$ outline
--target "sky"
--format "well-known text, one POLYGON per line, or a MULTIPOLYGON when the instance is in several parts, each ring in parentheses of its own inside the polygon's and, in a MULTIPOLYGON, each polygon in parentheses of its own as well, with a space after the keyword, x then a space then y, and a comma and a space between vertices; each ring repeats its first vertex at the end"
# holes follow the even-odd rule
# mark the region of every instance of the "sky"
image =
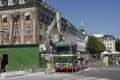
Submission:
POLYGON ((45 0, 45 2, 49 5, 50 5, 61 13, 62 17, 63 17, 75 26, 78 27, 80 27, 81 21, 83 22, 84 28, 87 33, 92 34, 107 34, 112 35, 116 38, 120 38, 120 0, 45 0))

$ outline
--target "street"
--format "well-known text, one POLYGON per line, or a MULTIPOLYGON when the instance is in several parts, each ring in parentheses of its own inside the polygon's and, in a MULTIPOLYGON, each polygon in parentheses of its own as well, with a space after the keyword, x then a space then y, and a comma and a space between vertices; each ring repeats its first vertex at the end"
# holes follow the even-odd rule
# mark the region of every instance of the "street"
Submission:
POLYGON ((72 72, 74 73, 68 72, 54 72, 51 74, 45 74, 44 72, 40 72, 28 74, 21 76, 12 77, 6 78, 1 78, 0 80, 116 80, 120 79, 120 75, 119 77, 120 71, 120 66, 110 66, 112 67, 97 68, 93 69, 95 70, 89 69, 83 73, 84 72, 78 71, 80 72, 72 72))

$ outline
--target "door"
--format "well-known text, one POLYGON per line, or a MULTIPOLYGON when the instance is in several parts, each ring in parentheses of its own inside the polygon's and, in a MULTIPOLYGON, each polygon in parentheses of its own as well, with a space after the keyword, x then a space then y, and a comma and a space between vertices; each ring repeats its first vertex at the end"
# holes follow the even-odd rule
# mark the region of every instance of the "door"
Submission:
POLYGON ((4 54, 2 55, 1 64, 1 70, 2 72, 6 72, 6 68, 5 70, 6 65, 8 65, 8 54, 4 54))

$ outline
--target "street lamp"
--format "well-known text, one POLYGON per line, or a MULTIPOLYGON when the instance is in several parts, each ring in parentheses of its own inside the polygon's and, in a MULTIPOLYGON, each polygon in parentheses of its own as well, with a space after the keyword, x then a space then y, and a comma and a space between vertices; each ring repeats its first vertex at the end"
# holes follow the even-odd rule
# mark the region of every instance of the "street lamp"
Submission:
POLYGON ((15 11, 12 15, 13 23, 12 27, 11 40, 10 38, 11 44, 15 44, 16 35, 14 33, 14 27, 19 24, 17 23, 20 17, 19 12, 18 10, 16 13, 15 11))
POLYGON ((4 30, 0 30, 1 34, 1 44, 3 44, 3 39, 2 41, 3 37, 3 34, 4 30))

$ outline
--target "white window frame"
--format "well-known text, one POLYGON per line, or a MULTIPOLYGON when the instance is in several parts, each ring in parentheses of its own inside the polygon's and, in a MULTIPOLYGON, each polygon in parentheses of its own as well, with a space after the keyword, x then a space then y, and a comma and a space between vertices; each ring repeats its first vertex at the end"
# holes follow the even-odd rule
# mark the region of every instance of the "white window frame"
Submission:
POLYGON ((2 29, 3 31, 2 35, 5 36, 9 35, 8 34, 8 28, 7 27, 3 27, 2 29))
POLYGON ((15 41, 15 45, 21 44, 19 42, 19 41, 15 41))
POLYGON ((4 6, 2 5, 2 1, 0 1, 0 7, 4 6))
POLYGON ((8 0, 8 6, 12 6, 13 4, 13 0, 8 0))
POLYGON ((7 15, 2 15, 2 19, 7 17, 7 15))
POLYGON ((32 43, 28 40, 28 42, 27 40, 25 44, 30 44, 32 43))
POLYGON ((26 2, 26 0, 19 0, 19 4, 25 4, 26 2))
MULTIPOLYGON (((2 15, 2 20, 5 21, 3 19, 8 17, 6 16, 8 15, 2 15)), ((7 23, 7 20, 6 21, 7 23)))
POLYGON ((25 34, 27 35, 30 35, 31 33, 31 26, 26 26, 25 32, 26 30, 25 34))
POLYGON ((30 20, 30 13, 28 12, 29 13, 25 13, 25 18, 27 21, 26 17, 29 16, 29 19, 27 20, 30 20))
POLYGON ((14 35, 19 35, 19 26, 15 26, 14 29, 14 35))

